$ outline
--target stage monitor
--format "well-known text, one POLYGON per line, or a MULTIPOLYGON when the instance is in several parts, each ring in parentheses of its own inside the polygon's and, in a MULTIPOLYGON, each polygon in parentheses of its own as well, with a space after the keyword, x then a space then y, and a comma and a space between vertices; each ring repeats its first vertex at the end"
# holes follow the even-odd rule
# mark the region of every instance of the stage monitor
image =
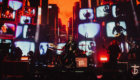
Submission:
POLYGON ((82 8, 84 9, 80 9, 79 13, 79 17, 81 21, 82 20, 93 19, 94 17, 94 13, 93 9, 89 8, 82 8))
POLYGON ((24 11, 24 15, 35 16, 35 15, 36 11, 35 13, 36 9, 32 7, 25 7, 24 11))
POLYGON ((16 12, 14 10, 7 8, 2 8, 1 17, 3 19, 11 20, 15 20, 15 18, 16 12))
POLYGON ((51 44, 50 46, 48 42, 41 42, 39 46, 40 55, 45 55, 47 52, 48 48, 52 48, 51 44))
POLYGON ((22 53, 22 56, 27 56, 27 54, 30 50, 31 51, 35 52, 35 43, 34 42, 24 41, 15 41, 14 43, 15 47, 19 47, 22 51, 23 55, 22 53))
POLYGON ((91 41, 87 40, 89 41, 80 41, 78 45, 79 50, 80 48, 80 53, 82 54, 86 54, 86 56, 89 56, 95 53, 96 53, 96 42, 95 41, 91 41))
POLYGON ((99 18, 107 16, 110 14, 110 10, 109 5, 101 5, 103 6, 98 6, 96 9, 96 17, 99 18))
POLYGON ((15 36, 15 32, 16 24, 8 23, 0 23, 0 36, 15 36))
POLYGON ((84 37, 90 38, 94 38, 100 31, 100 24, 96 23, 86 23, 82 24, 79 24, 78 29, 78 33, 84 37))
POLYGON ((106 25, 106 29, 107 37, 114 37, 125 36, 127 34, 127 30, 125 29, 127 29, 125 21, 118 21, 120 22, 110 21, 112 22, 107 22, 106 25), (118 23, 118 27, 117 25, 118 23))
POLYGON ((11 9, 16 10, 22 10, 23 2, 22 0, 9 0, 8 5, 9 5, 11 9))
POLYGON ((57 46, 57 54, 60 55, 63 51, 63 49, 66 44, 67 43, 58 43, 57 46))
POLYGON ((31 24, 32 21, 31 20, 32 18, 28 16, 21 16, 20 20, 20 24, 31 24))

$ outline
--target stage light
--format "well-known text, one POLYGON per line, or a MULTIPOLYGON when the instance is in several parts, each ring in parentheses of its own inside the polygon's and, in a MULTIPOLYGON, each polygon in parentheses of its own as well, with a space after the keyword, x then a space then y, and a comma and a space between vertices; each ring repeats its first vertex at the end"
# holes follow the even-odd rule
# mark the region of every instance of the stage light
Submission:
POLYGON ((100 58, 101 61, 107 61, 108 59, 104 57, 100 58))
POLYGON ((29 60, 29 58, 27 57, 21 57, 21 60, 29 60))

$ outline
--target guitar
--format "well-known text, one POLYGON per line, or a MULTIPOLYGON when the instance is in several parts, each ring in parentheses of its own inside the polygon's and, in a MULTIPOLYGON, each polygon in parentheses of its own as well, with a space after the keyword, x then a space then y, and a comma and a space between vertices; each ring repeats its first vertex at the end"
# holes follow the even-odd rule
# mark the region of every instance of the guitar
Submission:
MULTIPOLYGON (((118 61, 117 57, 118 59, 118 56, 116 56, 113 54, 109 52, 108 53, 117 61, 118 61)), ((102 47, 106 49, 108 52, 108 49, 103 45, 102 47)))
MULTIPOLYGON (((72 57, 70 57, 74 54, 69 54, 64 52, 63 54, 62 52, 62 54, 59 61, 60 61, 61 65, 69 66, 73 64, 72 59, 72 57)), ((49 45, 53 47, 54 48, 55 48, 58 50, 64 50, 62 49, 57 49, 57 47, 57 46, 52 43, 49 43, 49 45)))

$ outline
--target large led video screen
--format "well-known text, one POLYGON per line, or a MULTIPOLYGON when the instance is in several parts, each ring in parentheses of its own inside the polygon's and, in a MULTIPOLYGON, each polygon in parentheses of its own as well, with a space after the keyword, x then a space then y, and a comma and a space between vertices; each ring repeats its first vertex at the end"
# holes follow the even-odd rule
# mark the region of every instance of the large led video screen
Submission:
POLYGON ((47 52, 48 48, 52 48, 51 44, 50 46, 48 42, 41 42, 39 46, 40 55, 45 55, 47 52))
POLYGON ((89 56, 95 53, 96 53, 96 42, 94 41, 80 41, 78 47, 80 49, 80 53, 81 52, 84 54, 86 54, 86 56, 89 56))
POLYGON ((63 47, 67 44, 65 43, 58 43, 57 46, 57 54, 60 55, 63 51, 63 47))
POLYGON ((89 38, 94 38, 100 31, 100 24, 96 23, 86 23, 82 24, 79 24, 78 29, 78 33, 84 37, 89 38))
POLYGON ((83 8, 85 9, 80 9, 79 14, 80 21, 81 20, 93 19, 94 17, 94 13, 93 9, 87 8, 83 8))
POLYGON ((21 10, 23 5, 23 4, 22 0, 9 0, 8 4, 10 7, 11 8, 14 10, 21 10))
POLYGON ((31 51, 35 52, 35 43, 34 42, 24 41, 16 41, 14 42, 15 46, 15 47, 19 47, 22 51, 23 55, 22 53, 22 56, 27 56, 27 54, 30 50, 31 51))
POLYGON ((15 36, 15 31, 16 25, 11 23, 0 23, 0 36, 15 36))
POLYGON ((108 15, 109 15, 110 11, 109 5, 101 5, 103 6, 98 6, 96 9, 96 16, 99 17, 104 17, 108 15))
POLYGON ((20 24, 30 24, 31 22, 31 17, 27 16, 21 16, 20 20, 20 24))
POLYGON ((15 18, 16 12, 13 10, 6 8, 2 8, 1 17, 2 19, 15 20, 15 18))
POLYGON ((120 21, 116 23, 115 21, 111 21, 111 22, 106 23, 106 27, 107 37, 118 37, 124 35, 124 37, 127 33, 127 30, 125 29, 127 29, 125 21, 120 21), (117 26, 117 24, 118 24, 118 25, 117 26))

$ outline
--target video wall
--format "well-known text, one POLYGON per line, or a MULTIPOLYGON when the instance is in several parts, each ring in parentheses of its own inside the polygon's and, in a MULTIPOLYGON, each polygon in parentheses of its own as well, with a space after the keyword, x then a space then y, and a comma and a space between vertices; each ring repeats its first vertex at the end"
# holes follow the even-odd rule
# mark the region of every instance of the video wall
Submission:
POLYGON ((1 8, 0 13, 1 11, 0 16, 1 14, 0 19, 0 43, 8 43, 12 44, 10 46, 9 53, 11 53, 12 52, 11 48, 12 50, 13 48, 13 53, 15 52, 17 47, 19 47, 21 50, 23 54, 21 55, 26 56, 28 55, 26 54, 30 51, 36 52, 35 51, 35 38, 36 28, 36 24, 34 24, 32 20, 36 15, 36 8, 34 7, 25 7, 25 3, 26 4, 24 0, 0 0, 0 6, 1 8))

